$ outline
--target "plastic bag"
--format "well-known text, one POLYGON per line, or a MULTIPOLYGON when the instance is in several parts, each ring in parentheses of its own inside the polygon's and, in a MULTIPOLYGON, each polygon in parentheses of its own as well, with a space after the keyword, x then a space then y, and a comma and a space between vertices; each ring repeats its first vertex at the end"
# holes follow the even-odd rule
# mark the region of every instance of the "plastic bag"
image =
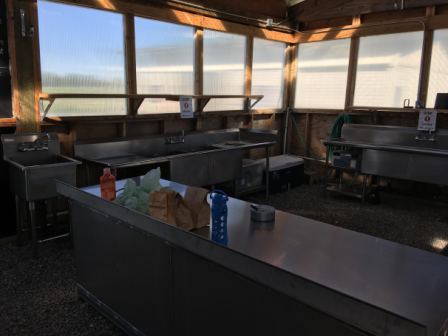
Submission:
POLYGON ((123 192, 117 197, 117 202, 122 205, 124 205, 130 208, 135 209, 135 207, 131 206, 130 205, 137 201, 136 200, 132 201, 130 201, 133 197, 134 199, 137 192, 137 187, 135 181, 128 179, 125 184, 123 192))
POLYGON ((120 204, 130 209, 138 211, 147 214, 148 210, 149 194, 152 192, 160 190, 162 187, 160 183, 161 172, 159 167, 150 171, 142 178, 140 186, 137 186, 135 181, 131 179, 128 179, 125 184, 123 192, 119 196, 116 201, 120 204))
POLYGON ((150 170, 142 179, 140 188, 146 192, 149 193, 160 190, 162 187, 160 183, 161 173, 161 172, 160 168, 155 168, 157 169, 150 170))

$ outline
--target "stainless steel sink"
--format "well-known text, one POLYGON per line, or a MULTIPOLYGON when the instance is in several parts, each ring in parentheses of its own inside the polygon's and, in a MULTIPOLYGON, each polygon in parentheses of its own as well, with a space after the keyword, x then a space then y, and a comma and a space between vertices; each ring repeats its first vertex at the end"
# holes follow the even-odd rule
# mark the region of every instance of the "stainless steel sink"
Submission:
POLYGON ((55 178, 73 185, 76 185, 76 168, 81 162, 62 155, 60 155, 59 142, 56 135, 49 135, 45 145, 45 150, 36 148, 34 151, 30 145, 26 146, 27 151, 21 151, 20 148, 24 148, 23 144, 33 144, 42 135, 38 134, 29 134, 25 135, 2 135, 4 159, 9 165, 9 173, 10 187, 11 191, 21 198, 29 202, 34 201, 52 198, 57 196, 55 184, 55 178))
POLYGON ((175 182, 196 186, 206 186, 234 180, 240 176, 242 163, 243 150, 259 148, 264 148, 267 157, 269 147, 275 145, 277 141, 277 132, 273 131, 233 129, 215 131, 195 132, 174 137, 156 136, 125 139, 117 139, 113 141, 101 142, 79 142, 75 144, 75 157, 87 162, 86 166, 87 185, 97 181, 98 176, 90 179, 89 164, 96 166, 95 171, 99 171, 98 167, 110 167, 117 170, 148 165, 167 164, 169 168, 169 179, 175 182))
MULTIPOLYGON (((60 155, 60 144, 56 134, 44 133, 30 133, 32 134, 6 135, 2 135, 1 139, 3 147, 3 158, 9 165, 9 171, 10 189, 15 195, 16 201, 17 233, 19 238, 28 228, 23 226, 22 218, 26 217, 19 209, 23 199, 27 203, 29 213, 31 233, 34 255, 37 256, 39 243, 67 236, 69 233, 64 234, 41 240, 39 240, 37 230, 36 207, 36 201, 51 199, 58 196, 56 189, 56 180, 60 180, 72 185, 76 185, 76 168, 81 162, 62 155, 60 155)), ((53 219, 56 224, 57 221, 57 210, 53 214, 53 219)))

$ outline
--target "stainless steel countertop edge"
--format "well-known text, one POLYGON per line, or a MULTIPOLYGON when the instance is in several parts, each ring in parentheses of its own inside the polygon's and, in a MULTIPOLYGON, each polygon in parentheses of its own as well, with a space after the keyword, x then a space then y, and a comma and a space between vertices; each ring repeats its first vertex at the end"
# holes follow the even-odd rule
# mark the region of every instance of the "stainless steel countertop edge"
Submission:
MULTIPOLYGON (((158 221, 148 216, 126 208, 115 203, 103 200, 87 192, 62 182, 57 181, 57 189, 60 194, 89 207, 97 203, 96 210, 126 222, 132 222, 133 226, 145 232, 166 240, 206 259, 216 262, 224 267, 234 271, 271 288, 332 316, 368 332, 383 333, 386 329, 394 335, 408 335, 409 330, 425 330, 425 321, 414 321, 410 318, 402 316, 358 299, 295 274, 260 260, 212 242, 198 235, 158 221), (400 329, 398 317, 408 321, 406 328, 400 329), (248 259, 252 261, 249 268, 246 263, 248 259), (140 224, 141 219, 145 221, 145 225, 140 224), (225 258, 221 255, 225 250, 225 258)), ((431 331, 426 335, 437 335, 431 331)))

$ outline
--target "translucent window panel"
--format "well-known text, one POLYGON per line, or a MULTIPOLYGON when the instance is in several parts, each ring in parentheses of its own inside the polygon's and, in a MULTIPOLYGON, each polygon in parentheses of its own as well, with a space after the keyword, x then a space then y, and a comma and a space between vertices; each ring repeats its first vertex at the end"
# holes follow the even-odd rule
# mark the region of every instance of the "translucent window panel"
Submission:
MULTIPOLYGON (((190 27, 141 18, 136 18, 135 23, 136 45, 137 83, 137 89, 138 93, 147 94, 173 94, 190 95, 194 94, 194 75, 193 71, 194 57, 194 28, 190 27)), ((146 99, 140 108, 138 113, 155 113, 180 112, 179 103, 166 101, 165 99, 146 99)))
MULTIPOLYGON (((245 64, 245 36, 219 32, 208 30, 204 30, 204 94, 231 95, 240 95, 244 94, 245 64)), ((205 108, 205 111, 228 110, 239 110, 243 109, 243 99, 212 99, 205 108)))
POLYGON ((350 51, 350 39, 336 40, 303 44, 299 45, 297 77, 295 104, 295 108, 310 108, 341 109, 345 107, 345 101, 350 51))
MULTIPOLYGON (((123 19, 122 15, 110 12, 55 3, 48 1, 38 0, 40 49, 42 78, 42 91, 48 93, 125 93, 125 67, 123 25, 123 19)), ((49 115, 58 116, 80 116, 122 114, 126 114, 126 101, 122 99, 71 99, 58 100, 51 109, 49 115)))
POLYGON ((412 104, 417 100, 417 96, 423 41, 423 32, 412 32, 408 33, 393 34, 365 37, 361 37, 360 42, 354 104, 358 106, 403 107, 403 103, 404 99, 410 99, 412 104))
POLYGON ((256 109, 263 108, 282 108, 282 102, 283 72, 284 65, 285 53, 286 44, 262 39, 254 39, 253 58, 252 85, 252 94, 260 94, 265 96, 255 107, 256 109))
POLYGON ((427 103, 426 107, 433 108, 435 104, 437 93, 447 93, 448 91, 448 28, 443 30, 436 30, 434 33, 434 38, 432 55, 431 60, 431 68, 430 73, 428 94, 427 103))

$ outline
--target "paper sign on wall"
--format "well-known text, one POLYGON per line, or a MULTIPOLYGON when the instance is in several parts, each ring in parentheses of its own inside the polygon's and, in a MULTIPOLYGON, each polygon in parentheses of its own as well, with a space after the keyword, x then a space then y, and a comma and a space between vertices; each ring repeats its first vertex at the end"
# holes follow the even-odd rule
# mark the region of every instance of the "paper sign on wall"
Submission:
POLYGON ((436 130, 437 115, 437 111, 433 110, 423 109, 424 110, 420 110, 418 126, 418 131, 431 131, 431 132, 436 130))
POLYGON ((187 118, 192 118, 194 117, 193 108, 193 102, 192 97, 180 97, 179 101, 180 103, 180 107, 181 117, 182 119, 187 118))

